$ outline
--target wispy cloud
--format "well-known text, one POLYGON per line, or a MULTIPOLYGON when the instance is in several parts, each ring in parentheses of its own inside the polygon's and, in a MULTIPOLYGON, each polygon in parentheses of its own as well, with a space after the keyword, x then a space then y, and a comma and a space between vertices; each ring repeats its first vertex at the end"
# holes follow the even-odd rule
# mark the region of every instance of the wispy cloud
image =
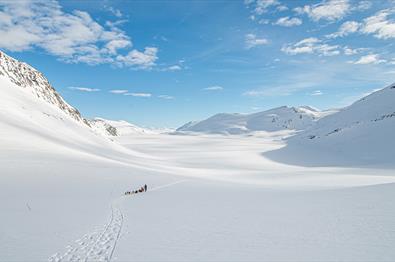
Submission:
POLYGON ((367 50, 369 49, 367 48, 352 48, 348 46, 344 46, 343 49, 344 54, 348 56, 355 55, 367 50))
POLYGON ((281 17, 274 23, 272 24, 276 25, 288 27, 298 26, 302 24, 302 20, 299 18, 281 17))
POLYGON ((109 92, 113 94, 123 94, 128 93, 128 90, 121 89, 118 89, 114 90, 110 90, 109 92))
MULTIPOLYGON (((290 60, 288 65, 292 65, 292 69, 283 72, 282 77, 269 80, 264 80, 244 92, 242 95, 256 97, 277 97, 295 95, 295 99, 300 94, 309 94, 315 90, 325 91, 322 90, 328 90, 332 95, 334 88, 338 94, 343 89, 345 93, 350 93, 350 89, 368 85, 375 87, 393 82, 393 76, 382 68, 386 65, 379 66, 372 64, 367 64, 363 66, 351 66, 347 63, 339 63, 335 60, 320 59, 312 58, 310 59, 304 59, 303 62, 296 60, 290 60)), ((339 106, 338 101, 333 101, 334 105, 339 106)))
POLYGON ((275 0, 245 0, 245 5, 246 3, 247 7, 252 8, 252 12, 257 15, 260 15, 267 12, 270 7, 276 6, 280 4, 279 1, 275 0))
POLYGON ((379 58, 381 57, 377 54, 368 54, 370 55, 366 55, 361 57, 356 61, 352 63, 362 65, 371 64, 378 64, 387 62, 386 60, 379 58))
POLYGON ((264 45, 268 44, 268 40, 264 38, 259 38, 254 34, 249 34, 245 35, 245 44, 247 49, 249 49, 257 46, 264 45))
POLYGON ((323 95, 323 92, 320 90, 316 90, 312 92, 309 94, 312 96, 318 96, 323 95))
POLYGON ((182 67, 179 65, 171 65, 173 66, 164 67, 166 68, 162 69, 162 71, 169 71, 171 72, 178 71, 182 70, 182 67))
POLYGON ((167 100, 171 100, 175 98, 174 97, 169 95, 158 95, 158 99, 159 98, 167 100))
POLYGON ((148 98, 152 96, 152 94, 148 93, 126 93, 123 95, 128 96, 139 97, 148 98))
POLYGON ((293 93, 308 89, 314 88, 317 84, 318 80, 317 82, 314 78, 310 80, 302 79, 301 78, 307 77, 305 73, 304 77, 298 76, 291 78, 297 79, 301 79, 297 82, 286 80, 288 81, 281 81, 281 83, 273 84, 275 85, 270 85, 260 88, 249 90, 243 93, 244 96, 257 97, 269 97, 288 96, 293 94, 293 93))
POLYGON ((361 25, 361 24, 355 21, 347 21, 340 26, 339 30, 335 33, 327 35, 328 38, 344 37, 352 33, 354 33, 358 31, 361 25))
POLYGON ((276 10, 281 12, 289 10, 290 9, 286 6, 284 5, 280 5, 276 7, 276 10))
POLYGON ((69 89, 83 92, 97 92, 101 90, 99 89, 94 88, 80 87, 68 87, 69 89))
POLYGON ((312 20, 317 21, 323 20, 332 21, 338 20, 346 16, 351 10, 351 6, 348 0, 325 0, 317 4, 311 5, 306 5, 302 7, 298 7, 293 10, 299 14, 307 14, 312 20))
POLYGON ((158 48, 154 47, 146 47, 143 53, 137 50, 133 50, 128 53, 128 54, 124 56, 119 54, 116 58, 116 64, 120 65, 121 66, 125 65, 126 66, 134 66, 140 68, 147 69, 152 67, 155 65, 155 61, 159 58, 157 56, 158 48))
POLYGON ((123 16, 122 12, 118 9, 114 8, 110 6, 110 7, 105 6, 106 10, 108 11, 115 16, 119 18, 123 16))
POLYGON ((331 45, 324 43, 320 39, 313 37, 309 37, 311 38, 306 38, 296 43, 283 46, 281 49, 284 53, 291 55, 304 54, 310 54, 314 53, 325 56, 329 56, 338 55, 340 54, 339 47, 338 45, 331 45))
POLYGON ((224 88, 220 86, 209 86, 211 87, 207 87, 202 90, 211 91, 222 91, 224 88))

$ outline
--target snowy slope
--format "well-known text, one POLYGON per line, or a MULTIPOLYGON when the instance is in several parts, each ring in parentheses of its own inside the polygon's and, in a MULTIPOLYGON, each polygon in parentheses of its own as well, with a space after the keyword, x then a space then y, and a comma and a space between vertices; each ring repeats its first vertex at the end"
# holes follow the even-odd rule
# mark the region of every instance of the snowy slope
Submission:
POLYGON ((121 136, 130 135, 147 134, 151 134, 158 133, 153 130, 147 128, 143 128, 123 120, 111 120, 100 118, 94 118, 93 120, 89 120, 89 122, 94 130, 99 133, 102 134, 109 136, 121 136))
POLYGON ((361 99, 349 106, 342 109, 338 112, 320 119, 313 127, 289 139, 287 147, 272 153, 276 160, 283 161, 294 164, 311 165, 375 165, 383 167, 387 165, 394 166, 395 142, 394 136, 395 128, 395 83, 361 99))
MULTIPOLYGON (((84 124, 92 128, 92 130, 101 135, 108 136, 113 136, 129 134, 135 134, 148 133, 151 131, 139 127, 124 121, 113 121, 97 118, 90 120, 84 118, 77 109, 68 104, 52 86, 42 73, 25 63, 17 60, 0 51, 0 76, 3 80, 11 82, 14 88, 22 90, 27 94, 28 100, 35 98, 38 101, 44 102, 52 107, 56 107, 66 115, 67 115, 76 121, 84 124)), ((9 84, 3 84, 9 86, 9 84)))
POLYGON ((250 114, 228 114, 224 113, 215 115, 205 120, 198 122, 190 122, 177 129, 177 131, 186 131, 207 133, 230 134, 241 134, 256 131, 276 131, 288 129, 291 130, 303 130, 313 125, 316 120, 326 114, 308 106, 296 107, 290 107, 284 106, 282 107, 276 108, 261 112, 250 114))
POLYGON ((50 84, 43 74, 27 64, 19 61, 11 57, 0 51, 0 76, 8 80, 13 83, 15 88, 23 89, 25 92, 29 93, 43 101, 47 102, 47 103, 57 107, 77 121, 89 125, 85 119, 81 115, 78 110, 69 105, 56 91, 50 84))
POLYGON ((103 119, 97 118, 95 118, 91 120, 89 119, 88 121, 93 131, 97 133, 104 136, 118 136, 118 130, 113 126, 103 119))
POLYGON ((109 161, 121 161, 128 160, 130 165, 140 164, 140 157, 145 159, 150 157, 126 148, 95 132, 87 120, 82 117, 78 110, 69 105, 56 91, 39 71, 6 55, 1 52, 0 63, 0 145, 3 152, 7 152, 7 156, 12 156, 14 151, 22 154, 31 153, 46 152, 56 155, 77 155, 81 154, 95 158, 103 158, 109 161), (133 155, 136 159, 130 159, 133 155))
POLYGON ((110 120, 102 118, 97 117, 93 119, 88 121, 92 129, 98 134, 111 137, 116 136, 131 136, 135 135, 154 134, 159 134, 170 133, 174 131, 174 129, 168 128, 151 128, 141 127, 126 121, 122 120, 110 120))
MULTIPOLYGON (((57 103, 62 100, 46 100, 54 95, 48 88, 49 97, 43 97, 36 85, 23 87, 11 80, 7 72, 0 77, 0 260, 11 261, 247 261, 391 261, 395 254, 393 247, 395 242, 394 201, 387 201, 395 196, 393 170, 348 168, 309 168, 280 164, 262 156, 262 151, 274 150, 284 146, 284 141, 277 139, 273 133, 256 136, 174 136, 159 134, 125 135, 109 139, 97 134, 87 125, 57 103), (147 193, 129 196, 122 195, 127 190, 134 189, 144 184, 150 186, 147 193)), ((126 134, 131 133, 129 124, 97 121, 97 129, 113 124, 126 134)))

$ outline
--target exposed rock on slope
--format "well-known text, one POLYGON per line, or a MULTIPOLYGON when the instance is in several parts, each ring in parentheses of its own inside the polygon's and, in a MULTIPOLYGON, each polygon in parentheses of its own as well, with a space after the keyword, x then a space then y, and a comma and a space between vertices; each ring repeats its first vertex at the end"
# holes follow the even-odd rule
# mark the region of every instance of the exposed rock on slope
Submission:
POLYGON ((31 93, 35 96, 57 107, 76 120, 76 121, 81 122, 89 126, 89 123, 81 115, 78 110, 73 107, 67 103, 51 85, 41 72, 38 71, 29 65, 25 63, 19 61, 11 57, 0 51, 0 76, 3 76, 9 79, 13 83, 31 93))
POLYGON ((123 120, 109 120, 101 118, 95 118, 94 120, 90 120, 91 125, 93 125, 93 128, 98 132, 104 134, 108 136, 122 136, 127 135, 144 134, 148 134, 159 133, 152 130, 140 127, 123 120))

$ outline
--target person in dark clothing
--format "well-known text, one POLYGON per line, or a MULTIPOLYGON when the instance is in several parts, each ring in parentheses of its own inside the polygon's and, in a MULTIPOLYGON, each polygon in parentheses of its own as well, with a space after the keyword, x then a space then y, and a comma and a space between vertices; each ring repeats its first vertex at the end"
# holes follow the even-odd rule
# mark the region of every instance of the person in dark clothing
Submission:
POLYGON ((147 185, 145 183, 144 188, 145 193, 147 190, 147 185))

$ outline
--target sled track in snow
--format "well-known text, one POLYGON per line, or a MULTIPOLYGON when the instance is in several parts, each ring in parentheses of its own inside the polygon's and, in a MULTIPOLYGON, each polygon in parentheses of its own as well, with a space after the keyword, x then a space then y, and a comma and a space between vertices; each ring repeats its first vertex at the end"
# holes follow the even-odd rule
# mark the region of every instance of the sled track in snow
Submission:
MULTIPOLYGON (((51 262, 58 262, 73 261, 78 262, 82 261, 86 262, 93 261, 111 261, 118 242, 119 241, 124 221, 124 217, 120 208, 116 206, 116 203, 124 197, 113 200, 111 207, 111 212, 110 221, 101 229, 99 228, 77 240, 72 244, 66 247, 67 251, 62 254, 56 253, 48 259, 51 262)), ((153 188, 147 191, 149 192, 159 190, 163 188, 169 187, 185 181, 187 180, 181 180, 153 188)))
POLYGON ((167 184, 160 186, 158 186, 148 190, 148 192, 156 191, 161 189, 164 188, 172 186, 186 181, 188 180, 181 180, 179 181, 178 181, 167 184))

